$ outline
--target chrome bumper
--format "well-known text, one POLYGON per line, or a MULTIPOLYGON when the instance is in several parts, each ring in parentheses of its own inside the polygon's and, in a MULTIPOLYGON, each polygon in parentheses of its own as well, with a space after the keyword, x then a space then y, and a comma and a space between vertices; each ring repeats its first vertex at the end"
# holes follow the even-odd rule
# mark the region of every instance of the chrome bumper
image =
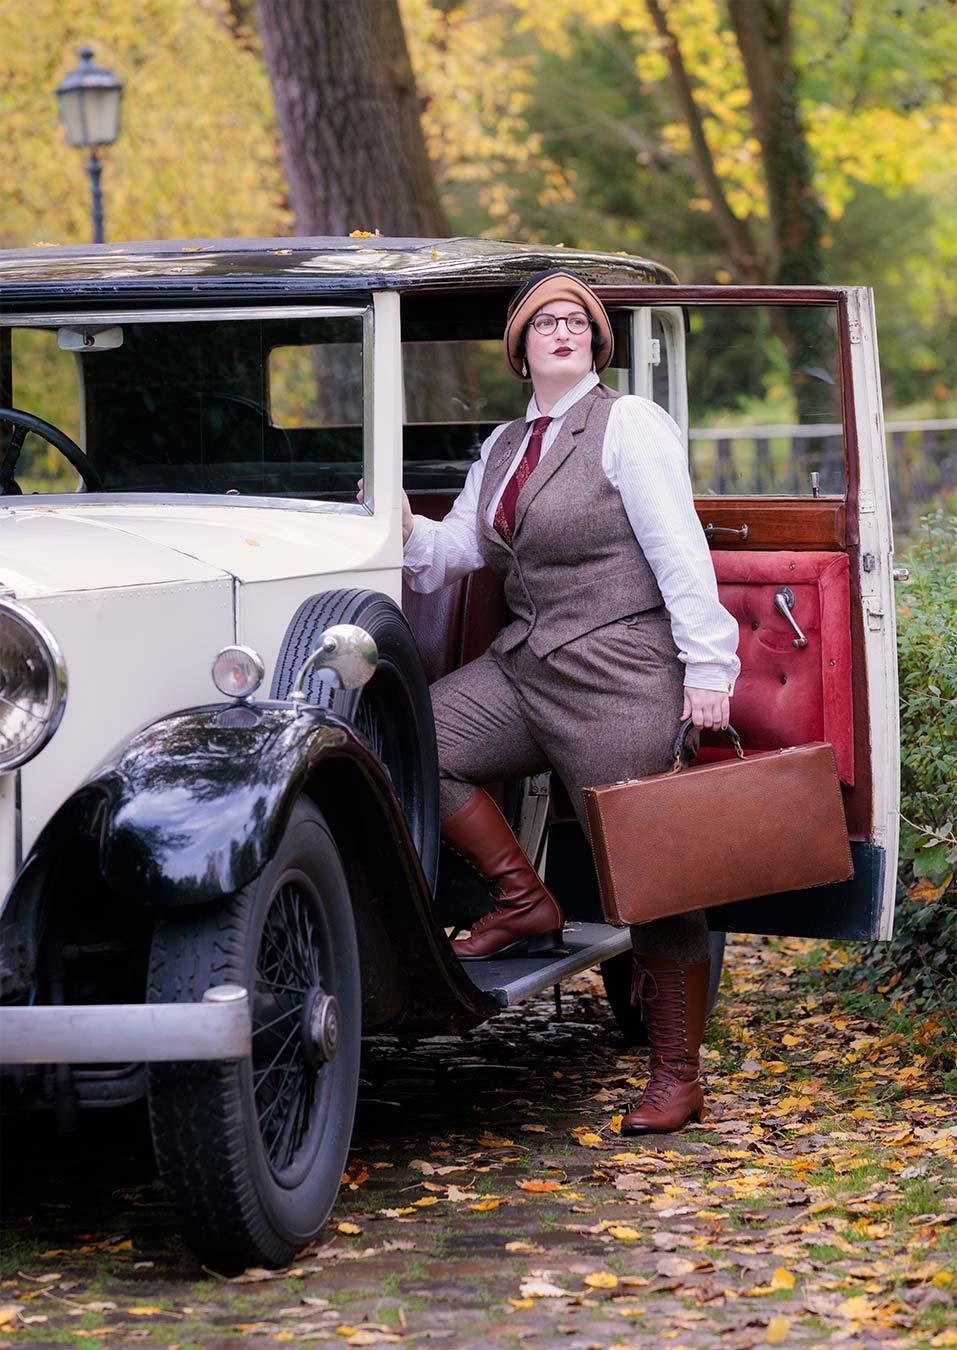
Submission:
POLYGON ((0 1007, 0 1065, 118 1063, 168 1061, 239 1060, 251 1054, 251 1020, 249 994, 242 986, 226 984, 208 989, 199 1003, 12 1006, 0 1007))

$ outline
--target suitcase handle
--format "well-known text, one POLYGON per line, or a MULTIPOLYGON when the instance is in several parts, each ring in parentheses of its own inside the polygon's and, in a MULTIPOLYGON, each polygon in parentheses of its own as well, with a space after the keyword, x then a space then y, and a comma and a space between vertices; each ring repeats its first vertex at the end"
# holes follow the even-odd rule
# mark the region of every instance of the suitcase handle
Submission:
MULTIPOLYGON (((680 726, 675 742, 673 752, 674 761, 670 772, 677 773, 683 768, 682 759, 686 740, 689 733, 694 727, 693 718, 687 718, 680 726)), ((743 760, 745 756, 739 736, 735 729, 729 724, 723 731, 731 743, 736 757, 743 760)))

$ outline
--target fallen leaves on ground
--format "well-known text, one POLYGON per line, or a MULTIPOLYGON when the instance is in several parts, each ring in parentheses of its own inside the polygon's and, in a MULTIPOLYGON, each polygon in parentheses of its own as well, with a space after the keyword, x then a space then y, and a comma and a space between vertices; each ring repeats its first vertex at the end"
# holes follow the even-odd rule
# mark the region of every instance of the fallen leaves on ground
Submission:
POLYGON ((618 1278, 614 1273, 607 1271, 598 1271, 586 1275, 584 1281, 587 1286, 597 1289, 616 1289, 618 1286, 618 1278))
POLYGON ((252 1267, 182 1283, 183 1248, 149 1244, 139 1211, 162 1220, 164 1200, 152 1183, 125 1186, 114 1194, 129 1212, 83 1233, 59 1197, 18 1234, 20 1267, 0 1281, 0 1340, 176 1341, 175 1322, 204 1328, 195 1338, 215 1339, 225 1328, 250 1341, 363 1345, 529 1339, 533 1333, 641 1350, 755 1350, 762 1346, 957 1350, 957 1126, 944 1076, 953 1073, 953 1040, 945 1011, 911 1017, 895 985, 876 1004, 832 989, 828 975, 848 958, 840 951, 792 941, 747 940, 731 947, 726 987, 703 1054, 709 1118, 675 1136, 625 1141, 617 1135, 622 1110, 643 1086, 645 1055, 613 1037, 598 975, 585 972, 563 994, 568 1022, 556 1024, 544 998, 507 1013, 505 1041, 495 1024, 431 1051, 401 1050, 413 1067, 405 1089, 397 1051, 383 1050, 389 1100, 405 1093, 402 1123, 361 1133, 342 1179, 341 1203, 317 1240, 281 1271, 252 1267), (444 1055, 466 1075, 450 1094, 440 1073, 440 1109, 418 1122, 419 1083, 444 1055), (509 1065, 513 1044, 528 1071, 509 1065))
POLYGON ((550 1280, 542 1277, 535 1277, 522 1282, 520 1286, 520 1293, 522 1297, 527 1299, 556 1298, 567 1298, 567 1291, 550 1280))

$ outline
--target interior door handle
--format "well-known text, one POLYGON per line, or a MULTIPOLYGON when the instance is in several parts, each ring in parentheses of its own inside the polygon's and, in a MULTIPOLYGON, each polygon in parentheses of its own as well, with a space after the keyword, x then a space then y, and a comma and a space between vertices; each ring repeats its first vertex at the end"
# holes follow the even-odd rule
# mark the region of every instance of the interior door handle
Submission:
POLYGON ((792 648, 805 648, 808 644, 807 639, 797 624, 791 612, 794 604, 794 594, 788 586, 782 586, 775 592, 773 604, 775 609, 783 616, 790 625, 796 635, 792 640, 792 648))
POLYGON ((704 527, 704 532, 709 542, 717 535, 723 535, 737 537, 744 541, 748 540, 749 534, 749 527, 747 523, 742 524, 741 528, 736 528, 715 526, 712 522, 707 522, 704 527))

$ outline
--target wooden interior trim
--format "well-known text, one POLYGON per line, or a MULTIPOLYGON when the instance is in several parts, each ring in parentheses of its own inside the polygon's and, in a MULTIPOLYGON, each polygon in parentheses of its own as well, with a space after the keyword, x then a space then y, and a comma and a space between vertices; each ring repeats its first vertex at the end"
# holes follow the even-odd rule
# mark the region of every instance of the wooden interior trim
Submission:
POLYGON ((783 549, 798 551, 842 551, 845 547, 846 507, 842 498, 802 499, 760 496, 722 497, 701 496, 695 498, 696 511, 703 527, 710 523, 719 528, 739 530, 744 523, 748 525, 748 537, 745 541, 734 535, 716 535, 711 542, 712 548, 752 551, 783 549))

